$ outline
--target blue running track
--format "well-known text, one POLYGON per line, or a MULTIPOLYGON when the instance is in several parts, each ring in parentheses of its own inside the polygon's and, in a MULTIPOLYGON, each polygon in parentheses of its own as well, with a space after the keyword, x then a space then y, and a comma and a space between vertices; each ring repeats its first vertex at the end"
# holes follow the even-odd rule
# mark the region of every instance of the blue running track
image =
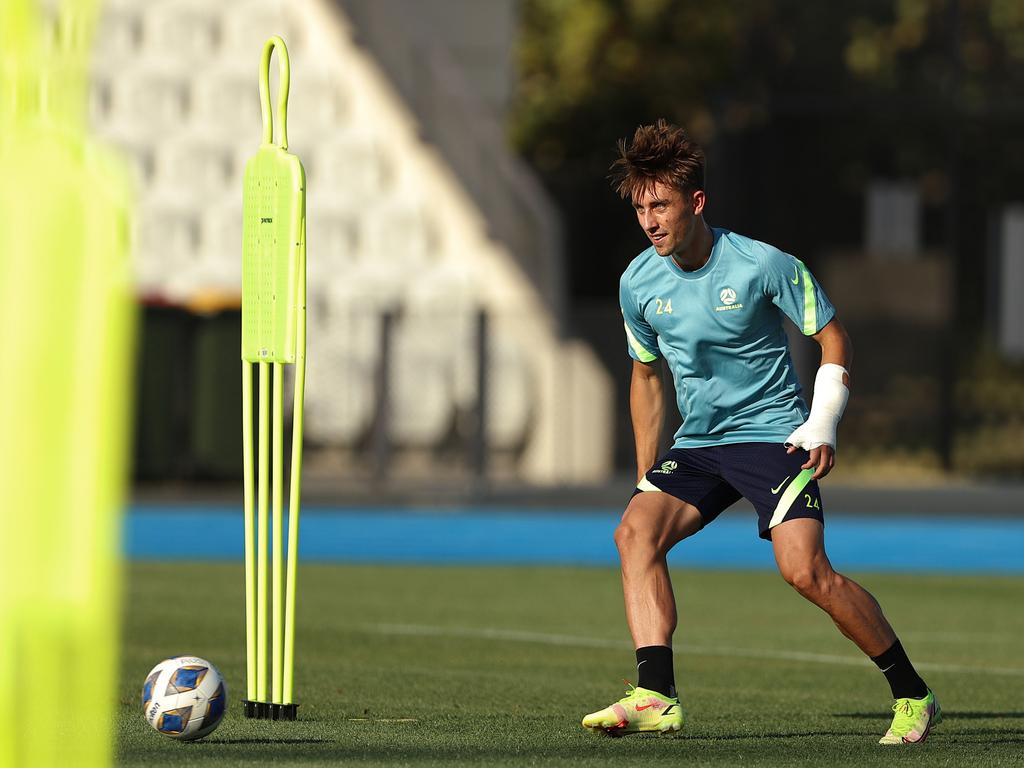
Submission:
MULTIPOLYGON (((475 508, 447 510, 337 509, 311 507, 303 510, 300 534, 300 559, 304 562, 439 564, 551 564, 607 566, 619 564, 612 536, 619 515, 600 510, 514 511, 475 508)), ((1024 519, 971 519, 841 515, 830 517, 826 524, 826 544, 832 561, 838 569, 901 571, 1024 574, 1024 519)), ((139 505, 130 508, 125 519, 124 551, 131 560, 240 560, 243 556, 243 519, 240 507, 139 505)), ((725 514, 700 533, 680 544, 670 555, 670 564, 681 567, 759 569, 775 568, 770 545, 758 538, 754 514, 725 514)))

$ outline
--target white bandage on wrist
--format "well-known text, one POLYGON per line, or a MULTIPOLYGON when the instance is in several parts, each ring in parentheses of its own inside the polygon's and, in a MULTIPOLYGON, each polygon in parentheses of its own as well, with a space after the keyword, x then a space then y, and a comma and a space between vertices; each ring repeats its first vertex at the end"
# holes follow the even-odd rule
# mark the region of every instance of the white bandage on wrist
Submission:
POLYGON ((819 368, 815 379, 813 400, 810 414, 806 422, 795 430, 786 440, 786 444, 809 450, 824 445, 836 447, 837 428, 847 403, 850 392, 844 382, 844 376, 849 374, 843 366, 827 362, 819 368))

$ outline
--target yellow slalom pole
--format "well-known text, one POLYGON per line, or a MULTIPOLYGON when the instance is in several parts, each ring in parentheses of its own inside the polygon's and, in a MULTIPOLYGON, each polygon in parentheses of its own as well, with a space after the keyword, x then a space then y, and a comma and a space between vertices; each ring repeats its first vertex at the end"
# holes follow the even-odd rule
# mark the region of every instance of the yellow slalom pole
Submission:
POLYGON ((0 766, 76 766, 102 768, 112 763, 118 658, 121 572, 119 536, 127 467, 134 319, 127 234, 131 229, 131 193, 127 170, 87 134, 84 112, 73 95, 86 93, 92 25, 97 10, 95 0, 56 3, 4 0, 0 4, 0 264, 0 344, 7 364, 0 379, 0 473, 5 493, 0 522, 0 766), (88 691, 88 706, 55 706, 55 691, 88 691))
POLYGON ((305 228, 303 219, 298 284, 296 343, 295 381, 293 412, 292 458, 291 466, 288 529, 288 543, 284 653, 284 704, 293 704, 294 686, 295 595, 297 571, 302 455, 305 364, 306 358, 306 265, 305 228))
POLYGON ((253 412, 252 366, 250 362, 242 360, 242 401, 243 476, 245 571, 246 638, 247 679, 247 699, 253 702, 256 698, 257 671, 256 656, 256 605, 254 519, 255 512, 254 481, 253 432, 252 426, 253 412))
POLYGON ((275 35, 264 45, 259 81, 263 123, 263 143, 246 165, 243 189, 243 286, 242 357, 260 367, 257 575, 257 696, 244 704, 247 717, 295 720, 296 706, 293 701, 294 588, 297 553, 305 344, 305 173, 299 158, 287 152, 286 113, 290 74, 285 41, 275 35), (284 459, 283 395, 284 364, 297 363, 287 541, 288 555, 285 563, 283 491, 284 459), (270 101, 269 66, 274 49, 279 54, 279 82, 276 114, 278 139, 274 142, 274 127, 270 101), (271 604, 267 603, 268 507, 272 503, 272 585, 271 604), (267 636, 271 637, 270 694, 268 698, 267 636), (271 419, 270 364, 273 368, 273 414, 271 419), (273 610, 269 634, 266 611, 273 610), (271 431, 273 456, 272 473, 270 465, 271 431))
POLYGON ((273 505, 272 596, 272 684, 271 701, 278 704, 282 703, 282 662, 283 658, 282 635, 283 608, 281 591, 283 571, 283 432, 283 365, 276 361, 273 365, 273 425, 272 429, 273 451, 273 475, 272 483, 273 505))
POLYGON ((258 365, 259 371, 259 441, 257 551, 257 701, 267 702, 267 555, 268 539, 269 423, 269 364, 261 361, 258 365))

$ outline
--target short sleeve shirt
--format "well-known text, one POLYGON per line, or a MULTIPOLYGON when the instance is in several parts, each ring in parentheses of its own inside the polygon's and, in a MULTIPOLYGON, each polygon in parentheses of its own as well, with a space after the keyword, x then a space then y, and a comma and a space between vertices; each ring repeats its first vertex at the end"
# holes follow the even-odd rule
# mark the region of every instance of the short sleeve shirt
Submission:
POLYGON ((670 256, 660 257, 652 246, 633 260, 620 279, 620 301, 630 357, 644 363, 664 358, 672 374, 683 424, 675 436, 675 448, 700 447, 741 442, 782 442, 807 418, 807 407, 802 398, 783 326, 783 313, 806 335, 817 334, 836 314, 820 286, 801 261, 773 246, 715 227, 713 249, 706 264, 694 272, 682 270, 670 256))

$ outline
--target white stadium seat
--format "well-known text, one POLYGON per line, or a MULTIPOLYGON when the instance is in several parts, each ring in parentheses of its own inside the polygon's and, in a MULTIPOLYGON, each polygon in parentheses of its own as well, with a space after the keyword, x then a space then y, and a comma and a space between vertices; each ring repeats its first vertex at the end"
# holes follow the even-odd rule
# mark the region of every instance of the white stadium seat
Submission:
POLYGON ((184 263, 195 260, 199 249, 200 235, 200 218, 197 212, 192 208, 164 201, 156 201, 143 205, 142 225, 139 232, 139 246, 141 251, 158 259, 166 265, 169 274, 184 263))
POLYGON ((331 282, 333 287, 344 286, 345 291, 358 296, 359 304, 367 311, 397 310, 402 306, 406 292, 416 276, 399 270, 385 258, 376 258, 370 253, 367 258, 331 277, 331 282))
POLYGON ((344 295, 332 295, 321 286, 315 288, 311 285, 307 298, 307 357, 308 365, 306 398, 308 435, 315 440, 344 446, 356 443, 364 437, 370 426, 375 406, 374 377, 379 358, 380 315, 364 313, 344 295))
POLYGON ((325 285, 310 286, 309 292, 317 306, 316 324, 332 339, 331 344, 350 355, 375 365, 380 353, 382 318, 382 307, 365 299, 361 292, 362 286, 357 282, 338 282, 325 285))
POLYGON ((429 263, 437 259, 442 246, 440 229, 426 207, 412 196, 391 195, 386 197, 366 213, 365 228, 366 234, 364 251, 373 258, 385 258, 397 268, 422 271, 428 267, 429 263))
POLYGON ((237 288, 241 290, 241 264, 242 218, 241 195, 236 198, 230 197, 223 198, 219 204, 210 206, 204 213, 201 220, 201 238, 200 242, 201 258, 204 262, 225 263, 233 265, 230 273, 237 275, 237 288))
POLYGON ((416 343, 416 339, 398 333, 391 370, 392 374, 388 392, 390 397, 389 437, 398 447, 427 448, 437 445, 451 432, 454 422, 454 403, 452 398, 450 369, 445 360, 428 354, 416 343))
POLYGON ((193 269, 199 260, 201 218, 194 209, 173 201, 156 199, 145 199, 140 208, 138 235, 138 262, 140 279, 147 288, 158 284, 164 289, 159 292, 179 298, 186 298, 190 289, 193 269))
POLYGON ((147 48, 163 57, 173 57, 183 66, 201 66, 205 69, 211 59, 217 55, 223 43, 222 17, 217 11, 216 5, 206 2, 174 0, 176 2, 153 2, 139 3, 146 9, 145 22, 145 39, 147 48))
POLYGON ((300 27, 283 11, 284 3, 262 2, 255 0, 241 0, 237 2, 225 3, 220 6, 221 12, 225 54, 232 56, 237 55, 248 56, 257 60, 264 44, 270 36, 279 35, 285 40, 290 52, 297 51, 302 45, 300 27))
POLYGON ((109 123, 113 115, 114 105, 113 101, 114 97, 112 78, 106 75, 93 74, 88 100, 89 115, 94 124, 102 127, 109 123))
POLYGON ((234 296, 241 302, 241 265, 238 259, 220 258, 206 250, 200 252, 198 259, 191 269, 190 276, 193 282, 194 289, 189 298, 194 298, 198 295, 215 295, 219 298, 234 296))
POLYGON ((316 282, 327 281, 332 276, 350 267, 357 257, 359 246, 359 228, 355 217, 332 212, 314 210, 307 210, 307 250, 316 254, 316 259, 311 261, 308 267, 311 281, 316 282))
POLYGON ((496 336, 492 340, 488 376, 488 392, 486 404, 486 431, 489 444, 497 450, 512 450, 520 447, 526 439, 532 416, 532 405, 537 398, 528 368, 528 359, 509 343, 508 337, 496 336))
POLYGON ((191 104, 189 96, 189 83, 180 72, 166 69, 128 69, 112 78, 109 130, 117 135, 155 143, 170 135, 178 134, 186 129, 191 104))
POLYGON ((309 196, 326 196, 338 202, 365 207, 367 199, 377 206, 375 198, 383 194, 391 182, 391 168, 383 149, 373 136, 365 133, 341 133, 328 140, 320 142, 312 152, 302 158, 307 170, 309 196))
POLYGON ((373 370, 363 361, 326 349, 318 349, 318 355, 310 356, 306 382, 305 421, 305 436, 313 441, 350 447, 364 439, 371 425, 374 407, 373 370))
POLYGON ((294 151, 304 158, 307 149, 311 150, 322 141, 345 130, 345 126, 352 120, 352 108, 349 91, 339 79, 323 75, 317 76, 293 77, 289 97, 289 138, 294 151))
POLYGON ((128 165, 136 188, 140 190, 149 190, 153 185, 155 177, 155 148, 153 144, 142 141, 137 137, 122 137, 108 130, 97 132, 103 141, 115 147, 128 165))
MULTIPOLYGON (((154 185, 160 194, 190 195, 203 200, 223 196, 231 192, 232 171, 234 160, 228 147, 208 141, 201 135, 181 134, 170 138, 157 147, 154 185)), ((235 185, 233 192, 240 196, 239 187, 235 185)))
POLYGON ((110 4, 104 8, 101 22, 98 26, 94 48, 93 65, 95 71, 109 74, 121 71, 127 66, 137 67, 144 43, 143 30, 142 4, 138 3, 131 7, 110 4))
POLYGON ((472 408, 476 401, 477 374, 476 369, 476 352, 477 315, 481 302, 468 270, 455 264, 443 264, 417 275, 417 279, 411 283, 406 300, 406 312, 421 327, 433 329, 433 333, 421 342, 434 353, 450 361, 453 378, 453 397, 459 408, 472 408))
POLYGON ((248 147, 250 155, 258 149, 262 136, 262 119, 256 70, 239 71, 234 69, 210 73, 196 82, 193 91, 192 128, 197 132, 203 132, 214 138, 224 141, 235 147, 248 147))

